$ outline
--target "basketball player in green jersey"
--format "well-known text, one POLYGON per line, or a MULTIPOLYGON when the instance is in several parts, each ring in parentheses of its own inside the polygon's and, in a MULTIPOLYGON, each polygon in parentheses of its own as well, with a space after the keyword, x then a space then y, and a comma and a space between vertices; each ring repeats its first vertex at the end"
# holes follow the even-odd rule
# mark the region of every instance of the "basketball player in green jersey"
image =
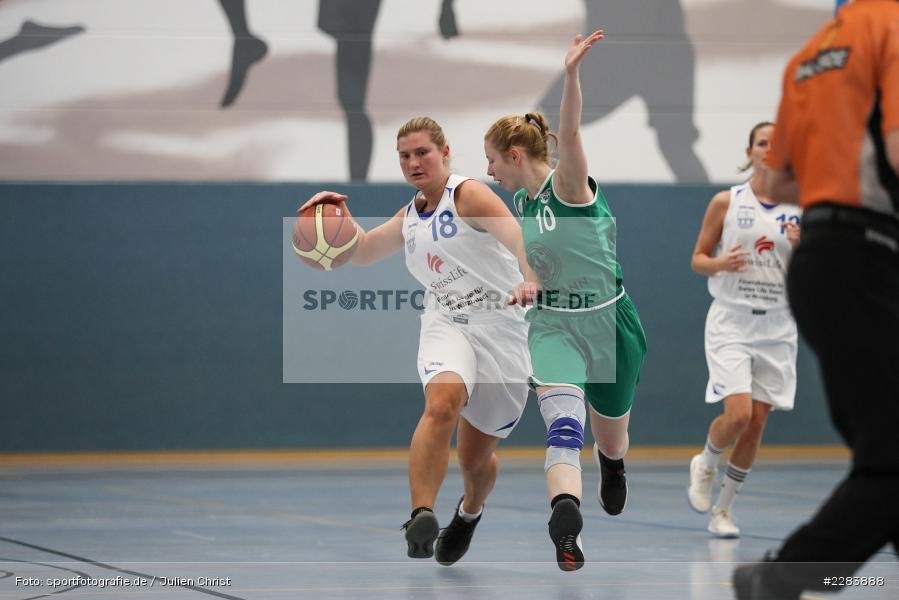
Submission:
POLYGON ((515 191, 515 202, 523 219, 522 227, 528 263, 541 279, 542 287, 530 282, 517 285, 511 302, 534 305, 526 316, 530 324, 528 344, 533 365, 531 384, 536 389, 540 410, 547 427, 546 479, 552 510, 548 531, 555 546, 558 565, 564 572, 579 569, 585 563, 580 534, 583 525, 580 509, 582 490, 580 456, 583 447, 587 400, 594 440, 594 456, 600 467, 599 501, 607 513, 615 515, 623 511, 628 496, 623 459, 628 449, 629 414, 647 345, 636 309, 622 286, 622 274, 615 255, 615 224, 600 188, 590 175, 579 132, 582 102, 578 71, 580 63, 593 45, 604 37, 600 30, 585 38, 577 36, 565 57, 565 78, 558 135, 549 133, 545 117, 539 113, 507 116, 496 121, 484 136, 489 175, 508 191, 515 191), (549 164, 549 140, 555 140, 559 155, 555 170, 549 164))

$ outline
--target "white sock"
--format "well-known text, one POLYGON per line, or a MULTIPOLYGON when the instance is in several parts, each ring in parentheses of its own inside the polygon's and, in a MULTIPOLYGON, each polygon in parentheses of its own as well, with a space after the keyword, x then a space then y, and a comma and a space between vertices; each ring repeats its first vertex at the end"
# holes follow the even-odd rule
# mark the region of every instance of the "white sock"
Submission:
POLYGON ((466 513, 463 509, 461 502, 458 510, 458 514, 465 522, 471 522, 478 518, 482 514, 483 510, 483 505, 477 513, 473 514, 466 513))
POLYGON ((716 507, 725 510, 729 510, 751 469, 742 469, 729 462, 723 480, 716 507))
POLYGON ((704 461, 707 467, 712 468, 717 468, 721 455, 724 449, 715 447, 710 438, 708 437, 702 455, 704 461))

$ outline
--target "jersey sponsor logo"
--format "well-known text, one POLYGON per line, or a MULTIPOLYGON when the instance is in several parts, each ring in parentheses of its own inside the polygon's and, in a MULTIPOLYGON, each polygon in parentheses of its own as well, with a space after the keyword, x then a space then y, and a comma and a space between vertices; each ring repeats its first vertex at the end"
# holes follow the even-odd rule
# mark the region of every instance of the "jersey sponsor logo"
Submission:
POLYGON ((718 396, 722 396, 724 392, 725 388, 722 384, 718 383, 713 383, 712 386, 712 391, 714 395, 718 396))
POLYGON ((444 263, 442 259, 437 255, 433 255, 427 252, 427 260, 428 268, 433 272, 440 274, 444 263))
POLYGON ((755 219, 754 209, 743 207, 738 210, 736 217, 738 227, 742 229, 749 229, 754 225, 755 219))
POLYGON ((561 261, 554 252, 542 244, 533 242, 527 246, 527 262, 545 285, 552 285, 560 274, 562 265, 561 261))
POLYGON ((546 189, 537 196, 537 198, 540 202, 547 205, 550 199, 550 193, 551 193, 549 189, 546 189))
MULTIPOLYGON (((437 302, 448 311, 460 311, 472 307, 480 307, 490 309, 505 308, 505 299, 504 294, 495 290, 485 290, 484 286, 481 285, 464 293, 457 291, 451 291, 447 293, 436 295, 437 302)), ((460 321, 456 321, 460 323, 467 324, 466 322, 460 321)), ((462 316, 467 320, 467 316, 462 316)))
POLYGON ((755 241, 754 246, 756 252, 760 255, 767 251, 772 251, 775 247, 775 243, 767 237, 763 235, 755 241))
POLYGON ((445 288, 451 284, 465 277, 468 273, 462 266, 458 266, 450 271, 442 278, 429 282, 429 287, 435 291, 439 291, 445 288))
POLYGON ((831 71, 844 69, 847 65, 850 54, 850 47, 839 47, 837 48, 829 48, 821 51, 813 58, 800 63, 796 71, 794 79, 794 83, 798 84, 815 76, 831 71))
POLYGON ((783 262, 779 259, 777 255, 772 252, 766 257, 747 257, 746 262, 747 267, 755 267, 763 269, 773 269, 783 271, 785 270, 783 262))
POLYGON ((454 315, 452 316, 452 320, 453 322, 466 325, 469 324, 469 319, 468 315, 458 314, 460 315, 454 315))

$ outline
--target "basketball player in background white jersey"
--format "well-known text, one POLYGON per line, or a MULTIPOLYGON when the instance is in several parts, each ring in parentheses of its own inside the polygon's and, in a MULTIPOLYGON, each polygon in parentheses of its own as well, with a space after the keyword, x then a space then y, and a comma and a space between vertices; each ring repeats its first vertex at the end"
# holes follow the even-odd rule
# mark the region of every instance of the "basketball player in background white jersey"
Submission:
POLYGON ((701 513, 712 511, 708 530, 718 538, 735 538, 741 532, 732 519, 732 504, 755 459, 770 410, 793 410, 796 384, 797 328, 787 305, 785 281, 786 269, 793 246, 798 242, 800 212, 797 206, 776 204, 764 195, 767 169, 764 162, 775 125, 769 122, 761 122, 752 129, 746 153, 753 173, 749 181, 716 194, 707 208, 691 262, 693 270, 709 277, 709 290, 714 299, 708 313, 705 330, 705 350, 709 373, 706 403, 723 402, 724 410, 710 425, 704 451, 691 460, 688 499, 692 508, 701 513), (712 487, 721 453, 732 444, 733 448, 717 501, 711 506, 712 487))
MULTIPOLYGON (((510 294, 526 273, 528 281, 537 281, 524 256, 520 226, 500 198, 482 182, 449 173, 449 149, 441 127, 429 117, 419 117, 406 122, 397 133, 397 148, 404 177, 418 193, 388 221, 366 233, 359 228, 359 243, 350 261, 357 266, 369 265, 405 249, 407 268, 425 289, 426 307, 422 315, 417 366, 425 394, 425 409, 412 438, 409 461, 409 482, 413 511, 405 526, 410 558, 435 558, 443 565, 453 564, 465 554, 487 497, 494 485, 500 465, 494 452, 500 439, 507 437, 518 421, 526 404, 530 366, 524 308, 506 305, 510 294), (440 532, 433 508, 448 466, 451 436, 458 424, 457 449, 465 490, 449 525, 440 532)), ((344 203, 348 197, 324 190, 314 195, 300 210, 319 202, 344 203)))

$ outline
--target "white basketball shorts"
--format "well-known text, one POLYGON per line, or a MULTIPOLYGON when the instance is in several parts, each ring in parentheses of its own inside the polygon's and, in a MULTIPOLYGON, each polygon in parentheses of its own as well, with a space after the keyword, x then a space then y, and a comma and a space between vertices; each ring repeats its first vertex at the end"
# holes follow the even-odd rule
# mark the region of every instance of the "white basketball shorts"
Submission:
POLYGON ((716 403, 733 394, 751 393, 753 399, 769 404, 776 410, 793 410, 796 387, 796 366, 798 335, 794 319, 788 309, 778 309, 755 315, 752 310, 726 306, 714 300, 708 312, 705 329, 705 351, 709 374, 706 396, 706 403, 716 403))
POLYGON ((454 372, 463 379, 469 395, 469 399, 461 414, 470 424, 483 433, 500 438, 507 437, 519 420, 525 407, 529 388, 527 381, 531 368, 527 339, 528 324, 522 319, 499 315, 474 315, 467 318, 450 316, 434 311, 425 311, 422 315, 417 367, 424 388, 439 372, 454 372))

